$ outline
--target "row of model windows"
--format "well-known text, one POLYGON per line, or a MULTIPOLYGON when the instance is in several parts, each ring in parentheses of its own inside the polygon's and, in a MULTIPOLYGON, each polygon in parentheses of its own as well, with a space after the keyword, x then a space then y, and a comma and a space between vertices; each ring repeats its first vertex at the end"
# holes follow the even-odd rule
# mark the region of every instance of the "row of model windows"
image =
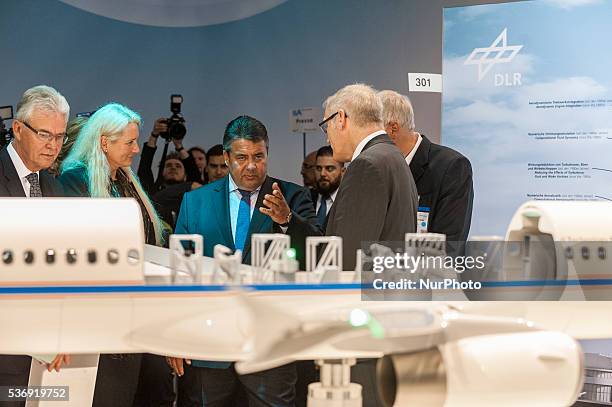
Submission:
MULTIPOLYGON (((49 264, 54 264, 63 258, 67 264, 75 264, 80 257, 84 258, 87 263, 95 265, 98 261, 98 251, 91 249, 83 253, 79 253, 76 249, 68 249, 63 251, 59 251, 54 249, 47 249, 41 254, 42 262, 49 264)), ((104 253, 102 250, 102 257, 105 257, 108 263, 114 265, 119 263, 120 257, 120 252, 116 249, 110 249, 104 253)), ((4 265, 11 265, 19 254, 10 249, 6 249, 2 251, 1 260, 4 265)), ((35 264, 37 255, 34 250, 25 250, 21 255, 24 263, 30 265, 35 264)), ((127 259, 129 264, 138 264, 140 257, 138 250, 132 249, 127 252, 127 259)))
MULTIPOLYGON (((583 246, 580 250, 580 255, 584 260, 588 260, 591 256, 591 252, 589 247, 583 246)), ((606 248, 604 247, 597 247, 597 257, 602 260, 605 260, 607 255, 606 248)), ((566 247, 565 252, 566 258, 570 259, 574 259, 574 249, 571 247, 566 247)))

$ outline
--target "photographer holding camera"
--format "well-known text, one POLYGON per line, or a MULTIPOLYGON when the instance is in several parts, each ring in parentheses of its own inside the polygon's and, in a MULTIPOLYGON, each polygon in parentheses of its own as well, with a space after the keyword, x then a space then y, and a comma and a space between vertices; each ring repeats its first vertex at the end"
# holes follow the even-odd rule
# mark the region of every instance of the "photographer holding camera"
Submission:
MULTIPOLYGON (((147 193, 151 196, 169 184, 174 184, 173 179, 165 177, 162 169, 161 178, 155 180, 152 169, 152 163, 157 147, 158 138, 161 136, 167 140, 168 132, 167 118, 160 118, 155 121, 153 129, 148 140, 144 145, 142 151, 138 171, 138 175, 147 193)), ((194 159, 182 145, 182 139, 173 138, 171 141, 175 150, 179 157, 186 175, 186 181, 196 182, 202 184, 198 169, 194 159)), ((163 167, 166 163, 166 157, 162 157, 160 164, 163 167)))
POLYGON ((185 192, 195 189, 203 184, 200 174, 194 159, 182 145, 182 138, 172 138, 171 141, 174 146, 175 153, 162 156, 158 177, 155 181, 152 169, 153 158, 157 149, 157 142, 160 136, 169 143, 168 119, 160 118, 155 121, 153 129, 148 140, 143 146, 137 174, 145 190, 157 205, 162 217, 170 226, 174 226, 177 210, 176 205, 168 205, 168 201, 179 201, 180 206, 180 199, 185 192), (169 186, 173 186, 161 196, 162 200, 158 200, 158 194, 169 186))

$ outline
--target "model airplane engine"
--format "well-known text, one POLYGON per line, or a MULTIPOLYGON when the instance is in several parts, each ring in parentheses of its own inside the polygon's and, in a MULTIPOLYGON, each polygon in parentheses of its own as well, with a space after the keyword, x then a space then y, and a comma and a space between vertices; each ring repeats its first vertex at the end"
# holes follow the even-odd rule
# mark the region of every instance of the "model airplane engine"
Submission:
POLYGON ((582 352, 576 341, 569 336, 558 332, 546 331, 470 337, 421 352, 390 355, 380 360, 377 369, 378 388, 381 396, 387 406, 454 407, 464 406, 481 407, 496 407, 524 405, 527 400, 530 405, 547 406, 563 406, 572 405, 582 388, 583 372, 582 352))
POLYGON ((48 283, 98 281, 109 283, 117 282, 138 284, 143 282, 143 249, 144 245, 142 219, 139 206, 134 199, 95 199, 85 198, 39 199, 1 198, 0 205, 2 231, 0 237, 0 285, 8 283, 13 284, 24 282, 48 283))
MULTIPOLYGON (((513 216, 506 235, 506 241, 520 243, 513 248, 513 244, 508 242, 503 258, 503 278, 508 280, 557 281, 606 278, 612 269, 612 202, 562 201, 531 201, 522 205, 513 216)), ((549 290, 545 296, 541 293, 532 299, 559 299, 563 291, 564 286, 560 286, 557 292, 549 290)), ((609 297, 599 298, 594 297, 588 299, 609 299, 609 297)))

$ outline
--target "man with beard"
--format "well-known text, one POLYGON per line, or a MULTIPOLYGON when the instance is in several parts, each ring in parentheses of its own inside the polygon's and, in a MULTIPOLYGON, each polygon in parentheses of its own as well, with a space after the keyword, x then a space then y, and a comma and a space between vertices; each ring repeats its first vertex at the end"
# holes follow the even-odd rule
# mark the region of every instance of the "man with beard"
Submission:
POLYGON ((333 149, 329 146, 323 146, 317 151, 316 155, 315 176, 317 189, 312 194, 313 201, 319 222, 324 232, 327 221, 327 217, 329 213, 336 196, 337 191, 345 171, 343 164, 333 159, 333 149))

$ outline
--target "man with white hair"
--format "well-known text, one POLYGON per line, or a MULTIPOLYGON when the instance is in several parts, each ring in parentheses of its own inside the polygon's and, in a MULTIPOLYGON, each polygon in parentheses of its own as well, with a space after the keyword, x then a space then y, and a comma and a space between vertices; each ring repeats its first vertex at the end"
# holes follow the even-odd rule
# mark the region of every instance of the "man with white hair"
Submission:
MULTIPOLYGON (((36 86, 26 91, 17 106, 16 114, 12 124, 14 139, 7 147, 0 152, 0 197, 26 197, 30 198, 62 196, 62 189, 59 183, 45 170, 53 164, 64 143, 69 112, 69 106, 65 98, 53 88, 46 86, 36 86)), ((31 358, 27 356, 17 356, 0 355, 0 386, 27 386, 31 358)), ((69 359, 68 355, 58 355, 48 366, 48 370, 59 369, 63 363, 68 363, 69 359)))
POLYGON ((386 132, 397 145, 410 167, 419 195, 417 231, 440 233, 447 235, 448 250, 459 255, 462 247, 468 236, 471 220, 473 197, 472 171, 470 161, 464 156, 453 149, 430 142, 425 136, 418 133, 415 129, 414 112, 409 98, 394 91, 385 90, 378 93, 383 105, 383 116, 386 132))
POLYGON ((362 242, 377 241, 403 241, 406 233, 416 231, 417 191, 408 166, 400 152, 383 129, 382 116, 382 104, 374 89, 365 84, 355 84, 344 87, 324 101, 325 119, 319 124, 332 146, 334 160, 343 163, 349 163, 328 217, 326 234, 330 236, 339 236, 343 238, 343 265, 347 271, 355 268, 356 251, 361 248, 362 242))
MULTIPOLYGON (((363 84, 356 84, 343 87, 324 102, 324 119, 319 125, 327 136, 333 150, 333 159, 341 163, 349 163, 328 216, 326 232, 327 236, 340 236, 343 240, 343 265, 345 270, 353 270, 355 266, 356 251, 366 242, 404 242, 405 234, 416 230, 417 192, 410 170, 399 150, 383 129, 382 114, 382 104, 375 89, 363 84)), ((363 406, 375 407, 384 405, 377 395, 374 380, 376 373, 375 360, 359 360, 352 370, 353 381, 363 386, 363 406)))

